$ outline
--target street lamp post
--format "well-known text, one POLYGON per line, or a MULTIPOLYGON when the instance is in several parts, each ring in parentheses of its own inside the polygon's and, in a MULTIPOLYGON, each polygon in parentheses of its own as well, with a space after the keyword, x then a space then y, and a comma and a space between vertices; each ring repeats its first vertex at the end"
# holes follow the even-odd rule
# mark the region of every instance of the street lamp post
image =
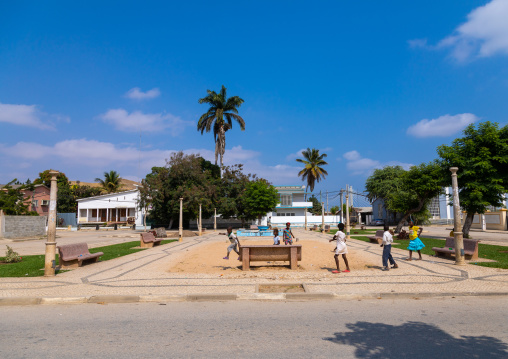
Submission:
POLYGON ((45 261, 44 276, 48 277, 55 275, 55 271, 56 263, 55 265, 56 249, 56 228, 57 194, 57 176, 59 172, 54 170, 50 170, 49 173, 51 175, 50 196, 50 204, 48 222, 48 226, 47 239, 45 251, 45 261))
POLYGON ((215 232, 217 227, 216 218, 217 217, 216 212, 216 208, 214 208, 214 232, 215 232))
POLYGON ((452 173, 452 186, 453 196, 454 218, 454 227, 455 249, 455 265, 465 265, 464 253, 463 242, 463 234, 460 228, 461 224, 460 213, 460 206, 457 175, 458 167, 451 167, 450 170, 452 173))
POLYGON ((349 189, 347 185, 346 187, 346 197, 345 195, 346 201, 346 239, 350 239, 350 229, 349 210, 349 189))
POLYGON ((202 234, 202 207, 200 203, 199 205, 199 236, 203 235, 202 234))
POLYGON ((304 227, 306 231, 307 229, 307 207, 305 207, 305 222, 304 227))
POLYGON ((183 232, 183 198, 180 198, 180 208, 179 225, 179 242, 182 242, 183 232))

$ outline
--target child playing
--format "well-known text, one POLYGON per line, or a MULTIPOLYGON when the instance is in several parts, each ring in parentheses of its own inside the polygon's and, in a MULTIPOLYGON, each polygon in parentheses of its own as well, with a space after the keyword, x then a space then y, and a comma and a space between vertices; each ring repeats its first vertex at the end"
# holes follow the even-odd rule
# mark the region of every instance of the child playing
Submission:
POLYGON ((385 247, 383 249, 382 259, 383 269, 381 270, 387 271, 390 269, 388 265, 388 261, 392 264, 392 268, 398 268, 398 266, 394 260, 391 254, 391 245, 393 242, 393 237, 389 230, 389 227, 386 223, 384 226, 384 230, 381 247, 385 247))
POLYGON ((335 249, 335 253, 334 257, 336 264, 337 270, 333 270, 332 273, 340 273, 339 262, 339 256, 341 253, 346 267, 347 268, 343 272, 349 273, 350 271, 347 258, 346 256, 347 252, 346 240, 346 236, 343 232, 344 228, 344 224, 339 222, 338 227, 338 232, 334 236, 334 237, 328 241, 330 242, 337 239, 337 245, 335 249))
POLYGON ((407 248, 409 251, 409 257, 405 259, 410 262, 412 259, 412 253, 413 251, 417 251, 419 255, 419 260, 422 260, 421 249, 423 249, 425 246, 418 236, 418 233, 420 229, 419 227, 414 225, 413 221, 409 221, 409 238, 410 240, 409 245, 407 248))
POLYGON ((238 249, 239 244, 240 245, 239 241, 237 237, 233 232, 232 234, 232 228, 230 225, 227 229, 227 233, 218 233, 222 235, 227 235, 229 240, 232 243, 228 246, 227 250, 227 254, 223 259, 229 260, 229 255, 232 250, 233 250, 239 255, 241 254, 240 253, 238 249))
POLYGON ((292 238, 294 238, 294 236, 290 228, 290 222, 288 222, 286 223, 286 227, 283 231, 283 238, 285 245, 292 245, 293 243, 292 238))
POLYGON ((274 239, 274 245, 280 245, 280 239, 278 229, 274 229, 273 231, 274 239))

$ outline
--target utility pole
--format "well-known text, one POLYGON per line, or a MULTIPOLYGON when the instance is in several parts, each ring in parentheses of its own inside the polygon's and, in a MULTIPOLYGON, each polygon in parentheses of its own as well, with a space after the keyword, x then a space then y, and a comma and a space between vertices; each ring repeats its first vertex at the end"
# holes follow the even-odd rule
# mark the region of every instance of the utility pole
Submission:
POLYGON ((464 253, 463 242, 463 234, 460 228, 461 224, 460 213, 460 206, 458 188, 458 184, 457 175, 458 167, 451 167, 450 170, 452 173, 452 183, 454 215, 454 227, 455 249, 455 265, 465 265, 464 253))
POLYGON ((326 191, 326 212, 329 213, 329 208, 328 195, 328 191, 326 191))
POLYGON ((346 185, 346 239, 350 239, 350 230, 349 213, 349 185, 346 185))
POLYGON ((325 224, 324 215, 324 204, 325 203, 321 202, 322 206, 322 232, 324 232, 324 222, 325 224))
POLYGON ((45 251, 45 263, 44 276, 48 277, 55 275, 55 269, 56 265, 55 261, 56 255, 56 223, 57 201, 57 176, 59 172, 54 170, 50 170, 49 173, 51 175, 50 196, 50 206, 49 211, 48 226, 47 239, 45 251))
POLYGON ((304 226, 306 231, 307 229, 307 207, 305 207, 305 224, 304 226))
POLYGON ((322 192, 320 189, 320 203, 322 203, 322 192))
POLYGON ((179 242, 182 242, 183 238, 182 239, 183 235, 183 198, 180 198, 180 208, 179 225, 179 242))
POLYGON ((341 223, 345 222, 344 221, 344 216, 343 209, 344 211, 343 200, 343 194, 344 190, 342 188, 340 191, 340 209, 341 219, 341 223))

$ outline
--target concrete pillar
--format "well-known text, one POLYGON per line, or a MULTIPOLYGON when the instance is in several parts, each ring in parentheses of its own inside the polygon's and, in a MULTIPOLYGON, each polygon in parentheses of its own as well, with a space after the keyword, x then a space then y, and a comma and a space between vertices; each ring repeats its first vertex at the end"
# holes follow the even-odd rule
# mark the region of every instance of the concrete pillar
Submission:
POLYGON ((482 231, 486 231, 486 225, 485 214, 481 214, 480 217, 480 222, 482 231))
POLYGON ((461 230, 460 206, 457 175, 458 167, 451 167, 450 170, 452 173, 452 188, 453 196, 454 218, 454 227, 455 249, 455 265, 465 265, 464 251, 463 246, 463 234, 461 230))
POLYGON ((179 225, 179 242, 182 242, 183 238, 183 198, 180 198, 180 208, 179 225))
POLYGON ((215 232, 217 228, 216 217, 217 217, 216 208, 214 208, 214 230, 215 232))
POLYGON ((324 229, 325 224, 324 215, 324 202, 320 203, 322 204, 322 231, 324 231, 325 227, 324 229))
POLYGON ((347 185, 346 187, 346 197, 345 195, 346 201, 346 239, 350 239, 350 231, 349 212, 349 190, 347 185))
POLYGON ((305 207, 305 218, 304 229, 307 230, 307 207, 305 207))
POLYGON ((48 277, 51 276, 51 277, 55 275, 55 269, 56 265, 55 261, 56 255, 56 224, 57 202, 57 176, 59 173, 58 171, 50 170, 49 173, 51 175, 50 196, 50 204, 48 222, 48 226, 47 239, 45 253, 45 263, 44 276, 48 277))
POLYGON ((202 234, 202 207, 200 203, 199 205, 199 220, 198 224, 199 236, 203 235, 202 234))

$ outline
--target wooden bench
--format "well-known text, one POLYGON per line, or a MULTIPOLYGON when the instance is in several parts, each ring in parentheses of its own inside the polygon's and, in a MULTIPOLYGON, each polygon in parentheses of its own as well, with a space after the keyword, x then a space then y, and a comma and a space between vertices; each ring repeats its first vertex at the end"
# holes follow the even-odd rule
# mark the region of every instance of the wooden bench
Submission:
POLYGON ((383 235, 384 231, 382 230, 377 230, 374 236, 369 236, 367 237, 371 243, 381 244, 382 242, 383 235))
POLYGON ((84 243, 77 243, 65 245, 57 246, 59 254, 59 261, 61 269, 77 268, 82 266, 83 262, 88 261, 92 262, 97 262, 100 256, 104 254, 104 252, 90 253, 88 249, 87 243, 83 242, 84 243))
POLYGON ((326 233, 330 232, 330 225, 325 225, 324 228, 324 232, 326 233))
MULTIPOLYGON (((463 238, 464 253, 465 259, 470 260, 478 259, 478 244, 479 240, 469 239, 463 238)), ((455 237, 446 237, 445 247, 433 247, 432 249, 435 253, 436 256, 442 255, 446 257, 450 257, 455 255, 455 237)))
POLYGON ((156 238, 152 232, 153 232, 152 230, 151 232, 141 233, 140 236, 140 247, 143 248, 151 248, 153 247, 161 244, 162 238, 156 238))
POLYGON ((302 255, 302 245, 240 245, 240 259, 242 262, 242 270, 246 271, 250 269, 250 262, 259 261, 290 261, 290 269, 297 269, 298 261, 301 261, 302 255))

